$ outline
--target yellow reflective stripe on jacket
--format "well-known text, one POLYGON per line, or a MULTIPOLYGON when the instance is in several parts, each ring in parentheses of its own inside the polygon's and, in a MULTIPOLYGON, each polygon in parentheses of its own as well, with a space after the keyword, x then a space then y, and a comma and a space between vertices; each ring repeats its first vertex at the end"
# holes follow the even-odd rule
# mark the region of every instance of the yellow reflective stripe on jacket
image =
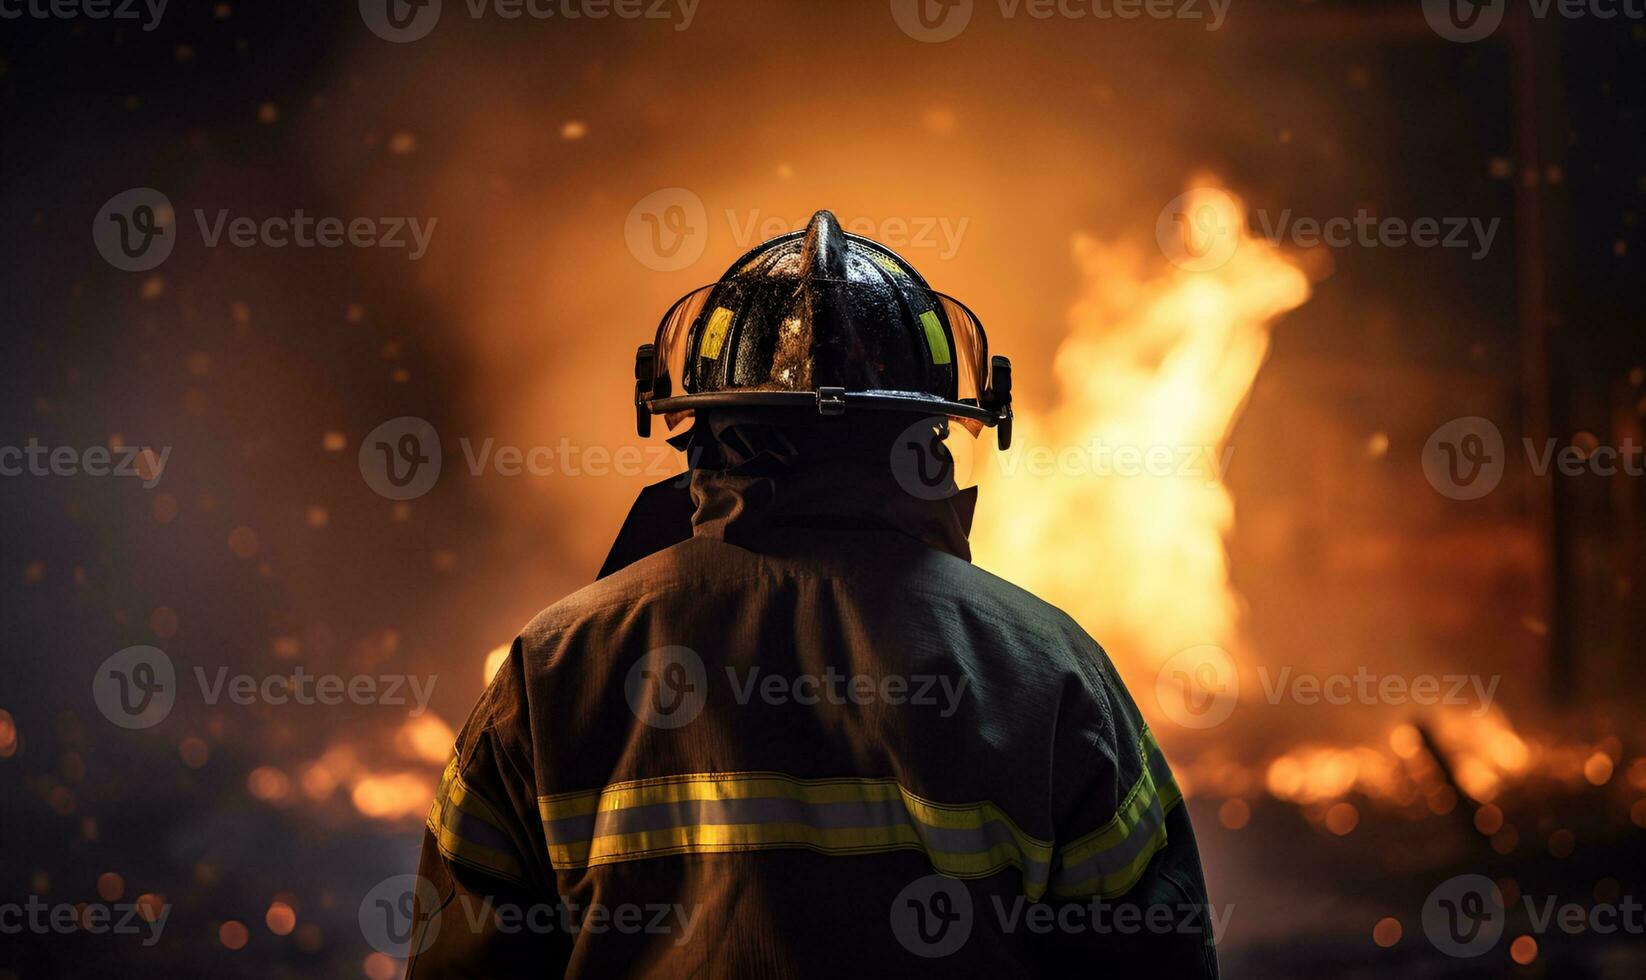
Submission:
POLYGON ((801 779, 775 772, 703 773, 624 782, 600 789, 540 797, 538 802, 550 859, 558 871, 680 853, 718 853, 777 848, 803 848, 830 854, 861 854, 903 849, 924 850, 936 871, 958 878, 983 877, 1012 867, 1022 871, 1026 897, 1037 901, 1049 888, 1056 897, 1116 897, 1134 886, 1155 853, 1166 846, 1165 815, 1181 803, 1182 796, 1151 732, 1145 729, 1137 746, 1143 769, 1109 822, 1054 852, 1052 843, 1024 834, 1006 813, 992 803, 944 804, 918 797, 890 778, 801 779))
POLYGON ((800 779, 776 772, 690 774, 614 784, 603 789, 541 797, 538 801, 550 858, 557 871, 680 853, 717 853, 778 848, 803 848, 830 854, 861 854, 903 849, 924 850, 936 871, 958 878, 984 877, 1013 866, 1023 872, 1025 892, 1034 899, 1044 892, 1049 877, 1052 845, 1023 833, 1005 812, 991 803, 945 804, 918 797, 890 778, 800 779))
POLYGON ((1153 855, 1166 846, 1165 816, 1183 800, 1180 791, 1152 733, 1145 729, 1138 745, 1143 764, 1141 776, 1124 797, 1116 815, 1102 827, 1066 845, 1059 850, 1052 890, 1056 896, 1068 898, 1098 896, 1109 899, 1125 893, 1138 881, 1153 855))
POLYGON ((451 860, 497 876, 516 881, 522 880, 522 870, 515 853, 515 847, 494 807, 468 787, 459 773, 457 760, 453 759, 446 768, 426 825, 436 840, 442 854, 451 860))

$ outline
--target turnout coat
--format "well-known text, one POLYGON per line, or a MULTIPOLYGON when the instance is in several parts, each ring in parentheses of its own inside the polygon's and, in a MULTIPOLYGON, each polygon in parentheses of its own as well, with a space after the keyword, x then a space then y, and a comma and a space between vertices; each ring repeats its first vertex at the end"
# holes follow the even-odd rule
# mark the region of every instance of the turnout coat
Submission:
POLYGON ((803 466, 764 454, 644 492, 598 581, 543 611, 525 628, 461 732, 426 826, 408 957, 410 978, 550 976, 756 977, 1087 975, 1212 978, 1218 971, 1202 870, 1187 812, 1160 748, 1103 650, 1067 615, 969 562, 970 490, 931 502, 902 491, 884 468, 839 461, 803 466))

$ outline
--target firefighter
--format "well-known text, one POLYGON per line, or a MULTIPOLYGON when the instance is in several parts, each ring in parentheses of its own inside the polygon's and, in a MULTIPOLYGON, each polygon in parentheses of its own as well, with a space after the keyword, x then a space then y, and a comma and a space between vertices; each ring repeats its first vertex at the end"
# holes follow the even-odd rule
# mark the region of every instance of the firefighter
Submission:
POLYGON ((636 412, 642 436, 661 414, 687 454, 690 476, 643 492, 596 582, 541 612, 522 632, 461 732, 426 826, 409 952, 408 977, 616 976, 705 977, 1108 975, 1182 978, 1217 976, 1209 907, 1193 832, 1170 768, 1105 652, 1066 614, 972 565, 967 540, 975 490, 957 488, 945 441, 955 427, 1011 439, 1010 364, 989 356, 983 327, 961 303, 933 291, 907 261, 818 211, 805 229, 752 248, 720 280, 676 302, 637 359, 636 412))

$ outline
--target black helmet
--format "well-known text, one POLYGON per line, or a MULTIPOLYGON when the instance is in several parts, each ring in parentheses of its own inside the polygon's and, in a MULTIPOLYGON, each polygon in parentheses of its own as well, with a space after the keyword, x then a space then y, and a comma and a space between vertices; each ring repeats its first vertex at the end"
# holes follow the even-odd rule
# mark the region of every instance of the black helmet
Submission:
POLYGON ((694 290, 675 303, 662 318, 654 343, 641 345, 637 356, 635 401, 639 434, 650 435, 651 414, 664 414, 671 427, 698 408, 814 406, 823 416, 870 409, 945 416, 961 421, 975 434, 984 426, 997 426, 1001 449, 1009 447, 1012 421, 1009 360, 1001 356, 989 358, 985 333, 977 318, 962 303, 930 289, 917 270, 889 249, 867 238, 845 233, 832 213, 818 210, 805 229, 771 239, 740 257, 717 283, 694 290))

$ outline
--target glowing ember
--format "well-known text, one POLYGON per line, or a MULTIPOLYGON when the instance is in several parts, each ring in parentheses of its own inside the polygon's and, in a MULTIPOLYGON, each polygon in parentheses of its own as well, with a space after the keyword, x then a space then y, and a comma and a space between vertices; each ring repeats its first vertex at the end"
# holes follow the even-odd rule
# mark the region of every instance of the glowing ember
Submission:
POLYGON ((504 644, 495 648, 488 653, 484 661, 483 670, 484 683, 489 686, 497 671, 507 659, 511 648, 511 644, 504 644))
POLYGON ((285 798, 289 791, 290 785, 289 779, 283 771, 271 766, 263 766, 255 769, 247 775, 247 789, 257 798, 271 803, 285 798))
POLYGON ((280 901, 273 901, 265 914, 265 922, 269 930, 277 935, 288 935, 296 928, 296 914, 290 904, 280 901))
MULTIPOLYGON (((1479 806, 1472 815, 1476 830, 1508 846, 1515 831, 1505 823, 1503 809, 1494 803, 1508 788, 1539 780, 1559 785, 1569 792, 1610 783, 1621 745, 1614 736, 1594 744, 1560 741, 1552 737, 1533 739, 1520 736, 1498 708, 1479 716, 1472 710, 1435 713, 1428 718, 1434 743, 1462 793, 1479 806)), ((1461 803, 1420 732, 1411 724, 1395 725, 1385 739, 1352 746, 1297 745, 1268 760, 1263 783, 1270 796, 1303 806, 1331 805, 1353 794, 1399 806, 1425 805, 1432 813, 1445 814, 1461 803)), ((1220 769, 1238 769, 1238 764, 1211 765, 1203 762, 1188 765, 1189 772, 1214 772, 1213 788, 1223 793, 1233 780, 1220 769)))
POLYGON ((427 813, 436 786, 433 776, 421 773, 402 772, 393 774, 368 776, 356 784, 352 792, 352 799, 357 809, 365 816, 381 820, 422 819, 427 813))
POLYGON ((456 737, 451 727, 432 711, 408 718, 395 732, 391 741, 367 742, 340 741, 327 749, 321 757, 297 768, 297 780, 303 794, 316 803, 327 803, 340 788, 359 815, 383 821, 422 820, 427 813, 441 768, 451 755, 456 737))
POLYGON ((451 754, 455 738, 455 734, 450 726, 432 712, 427 713, 409 718, 396 734, 396 747, 402 756, 442 765, 451 754))
POLYGON ((1506 777, 1518 776, 1528 771, 1532 760, 1531 751, 1500 711, 1494 708, 1479 717, 1470 712, 1445 712, 1438 717, 1438 734, 1443 748, 1450 754, 1458 786, 1476 801, 1489 802, 1496 798, 1506 777))

